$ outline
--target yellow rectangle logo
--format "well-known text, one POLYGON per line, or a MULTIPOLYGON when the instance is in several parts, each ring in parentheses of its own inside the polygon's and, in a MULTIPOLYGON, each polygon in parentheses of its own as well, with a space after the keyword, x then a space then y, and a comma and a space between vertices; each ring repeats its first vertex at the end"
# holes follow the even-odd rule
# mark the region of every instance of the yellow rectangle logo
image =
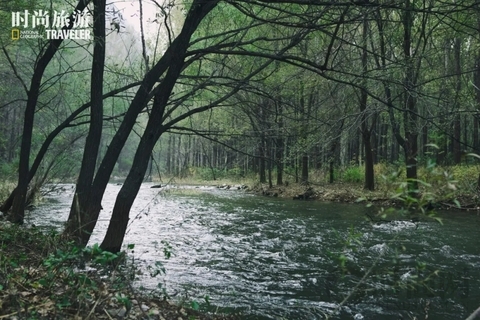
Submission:
POLYGON ((18 40, 20 37, 20 30, 18 29, 12 29, 11 32, 11 36, 12 40, 18 40))

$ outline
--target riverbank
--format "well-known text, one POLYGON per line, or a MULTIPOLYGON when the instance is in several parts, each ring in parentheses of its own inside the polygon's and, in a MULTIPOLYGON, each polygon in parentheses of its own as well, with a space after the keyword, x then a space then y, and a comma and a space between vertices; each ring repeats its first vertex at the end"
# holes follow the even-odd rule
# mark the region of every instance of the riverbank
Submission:
POLYGON ((183 304, 175 304, 158 294, 148 294, 133 287, 132 282, 138 269, 133 262, 129 262, 128 254, 115 255, 101 251, 98 247, 78 249, 70 242, 64 241, 61 236, 53 232, 47 233, 34 227, 16 226, 4 221, 0 221, 0 319, 139 319, 184 320, 190 319, 205 320, 233 320, 239 317, 234 315, 211 314, 198 311, 199 305, 196 301, 187 301, 183 304))
MULTIPOLYGON (((311 200, 327 202, 348 203, 352 204, 357 203, 365 205, 372 204, 382 207, 394 207, 403 205, 403 197, 406 195, 405 190, 399 190, 394 184, 389 188, 382 186, 373 191, 366 190, 360 184, 352 183, 337 182, 331 184, 323 183, 325 184, 312 183, 305 185, 297 183, 270 187, 266 184, 257 183, 249 189, 256 194, 264 196, 275 197, 297 200, 311 200)), ((452 209, 470 211, 476 211, 480 210, 480 201, 479 194, 459 188, 452 184, 447 184, 443 187, 434 186, 428 187, 434 190, 427 190, 424 186, 421 190, 418 198, 424 198, 423 201, 432 204, 438 209, 452 209), (445 193, 444 188, 450 191, 445 193)))

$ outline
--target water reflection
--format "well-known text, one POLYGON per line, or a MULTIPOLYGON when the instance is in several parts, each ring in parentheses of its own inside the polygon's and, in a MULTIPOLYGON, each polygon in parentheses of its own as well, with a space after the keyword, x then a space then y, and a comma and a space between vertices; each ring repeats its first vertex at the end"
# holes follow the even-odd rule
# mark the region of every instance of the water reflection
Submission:
MULTIPOLYGON (((444 215, 444 224, 399 222, 372 225, 364 219, 365 208, 360 205, 329 204, 258 197, 237 191, 208 188, 150 189, 150 184, 144 184, 132 210, 131 220, 124 243, 135 243, 135 258, 146 266, 162 260, 167 270, 165 278, 151 278, 147 272, 139 280, 139 285, 153 289, 160 283, 167 286, 168 291, 176 300, 186 296, 202 303, 207 295, 216 307, 243 311, 252 318, 277 319, 323 319, 325 314, 337 310, 336 319, 424 319, 428 313, 429 319, 463 319, 480 304, 480 252, 475 240, 478 236, 479 224, 478 217, 464 214, 444 215), (169 245, 173 254, 167 261, 164 257, 165 242, 169 245), (370 275, 352 292, 367 271, 370 275), (345 297, 350 294, 348 302, 336 310, 345 297)), ((56 202, 47 202, 31 213, 29 219, 37 225, 48 224, 61 228, 67 217, 73 190, 71 186, 65 185, 63 190, 46 198, 56 202)), ((92 236, 92 243, 102 240, 119 186, 109 184, 97 229, 92 236)))

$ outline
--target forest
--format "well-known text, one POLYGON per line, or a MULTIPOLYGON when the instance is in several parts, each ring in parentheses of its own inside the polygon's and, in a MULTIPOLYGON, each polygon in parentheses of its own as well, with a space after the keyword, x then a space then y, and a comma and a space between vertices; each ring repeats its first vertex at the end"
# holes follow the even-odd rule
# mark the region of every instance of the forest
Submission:
POLYGON ((182 1, 131 0, 127 1, 77 0, 73 3, 43 0, 16 0, 0 3, 1 28, 0 83, 0 209, 13 224, 23 224, 26 212, 42 188, 52 183, 67 182, 75 184, 68 218, 61 233, 80 247, 87 246, 96 227, 107 187, 113 181, 120 183, 105 236, 98 249, 115 254, 121 251, 134 202, 144 181, 165 182, 175 180, 217 181, 226 178, 233 182, 247 179, 265 189, 283 186, 333 185, 340 182, 360 186, 367 194, 392 177, 403 179, 411 200, 426 186, 431 168, 440 167, 445 170, 442 190, 457 190, 457 184, 475 200, 480 186, 479 156, 480 84, 480 5, 479 1, 409 0, 369 0, 313 1, 307 0, 249 1, 192 0, 182 1))
MULTIPOLYGON (((21 224, 28 199, 47 181, 76 181, 76 190, 66 232, 75 234, 80 243, 86 244, 95 225, 105 187, 112 178, 125 178, 124 184, 117 197, 111 229, 102 247, 117 252, 130 209, 143 179, 196 176, 215 180, 218 176, 251 177, 270 186, 292 182, 309 184, 309 175, 321 173, 332 184, 344 168, 361 168, 352 179, 362 180, 366 189, 375 190, 375 164, 391 164, 403 169, 411 190, 418 189, 418 168, 433 163, 441 166, 474 164, 479 147, 480 61, 480 9, 475 1, 449 2, 432 0, 316 2, 303 1, 194 1, 190 3, 139 3, 130 12, 101 0, 95 1, 80 0, 73 9, 51 1, 19 1, 1 4, 2 20, 9 21, 30 10, 34 29, 39 34, 46 32, 58 11, 65 15, 63 30, 75 28, 91 29, 92 39, 35 38, 12 39, 5 23, 2 35, 2 98, 0 110, 0 161, 3 180, 15 181, 15 188, 2 206, 2 211, 11 210, 11 221, 21 224), (92 19, 85 25, 77 24, 81 13, 92 19)), ((30 17, 24 17, 26 27, 30 17)))

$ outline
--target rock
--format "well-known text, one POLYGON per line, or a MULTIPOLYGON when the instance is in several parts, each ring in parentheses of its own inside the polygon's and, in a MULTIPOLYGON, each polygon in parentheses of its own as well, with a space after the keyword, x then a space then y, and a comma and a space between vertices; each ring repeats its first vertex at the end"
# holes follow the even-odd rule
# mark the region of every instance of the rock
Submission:
POLYGON ((108 314, 114 317, 118 317, 122 318, 126 316, 127 310, 124 308, 121 308, 117 309, 111 309, 107 310, 108 314))
POLYGON ((293 200, 308 200, 312 198, 315 194, 315 193, 312 187, 308 187, 305 192, 301 194, 299 194, 293 197, 293 200))
POLYGON ((149 188, 160 188, 163 186, 160 184, 156 185, 154 185, 149 188))
POLYGON ((264 192, 265 197, 266 196, 269 196, 278 197, 278 193, 276 192, 271 191, 268 191, 264 192))
POLYGON ((145 312, 149 310, 151 308, 147 306, 148 305, 142 304, 140 308, 141 308, 141 310, 145 312))

